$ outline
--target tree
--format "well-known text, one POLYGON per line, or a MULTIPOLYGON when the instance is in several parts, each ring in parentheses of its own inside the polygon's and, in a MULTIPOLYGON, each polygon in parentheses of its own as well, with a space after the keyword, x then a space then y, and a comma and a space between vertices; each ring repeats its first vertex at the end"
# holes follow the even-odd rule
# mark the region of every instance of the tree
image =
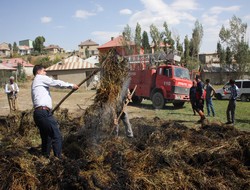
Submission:
POLYGON ((189 57, 190 53, 190 42, 187 35, 186 34, 184 41, 184 60, 187 64, 189 62, 190 56, 189 57))
POLYGON ((13 54, 16 55, 17 55, 18 51, 18 47, 16 42, 14 42, 13 45, 13 54))
POLYGON ((226 50, 226 57, 225 58, 226 64, 230 64, 228 65, 232 64, 232 57, 233 55, 229 47, 227 47, 226 50))
POLYGON ((136 52, 139 54, 140 53, 141 45, 142 38, 141 37, 141 27, 139 23, 137 23, 135 31, 135 40, 134 38, 136 48, 136 52))
POLYGON ((181 43, 180 42, 180 38, 181 37, 177 36, 176 43, 176 48, 179 52, 183 53, 183 47, 181 43))
POLYGON ((220 60, 220 63, 223 64, 225 63, 226 55, 226 53, 220 42, 217 42, 217 53, 220 60))
POLYGON ((192 35, 191 45, 192 49, 191 54, 192 52, 192 57, 197 57, 198 59, 198 55, 199 53, 201 44, 203 36, 203 28, 202 24, 200 24, 198 20, 196 20, 192 35))
POLYGON ((151 52, 149 41, 147 32, 145 31, 144 30, 142 37, 142 46, 144 50, 145 55, 146 54, 151 52))
POLYGON ((159 31, 155 25, 153 24, 151 24, 150 27, 150 33, 152 40, 154 44, 154 48, 156 53, 160 48, 160 44, 162 40, 161 41, 161 36, 159 31))
POLYGON ((42 53, 44 46, 45 38, 42 36, 38 36, 33 42, 33 47, 34 51, 37 51, 38 53, 42 53))
POLYGON ((124 28, 122 35, 123 33, 123 41, 122 43, 125 48, 125 54, 127 55, 131 55, 133 53, 133 49, 131 47, 132 35, 130 26, 127 24, 124 28))
POLYGON ((229 56, 231 56, 231 61, 228 62, 231 63, 234 58, 239 66, 239 76, 237 77, 241 77, 245 70, 249 65, 248 64, 248 57, 249 47, 247 43, 246 44, 245 39, 247 28, 247 23, 243 23, 242 20, 234 15, 230 21, 229 22, 229 27, 227 28, 223 25, 219 33, 219 37, 221 41, 227 48, 226 53, 227 51, 226 59, 229 59, 229 56), (230 50, 230 55, 228 51, 228 50, 230 50))
POLYGON ((175 42, 172 37, 171 34, 171 32, 168 28, 168 24, 167 26, 166 20, 163 25, 164 29, 164 32, 161 33, 161 37, 163 40, 165 45, 166 51, 168 48, 169 45, 173 50, 174 48, 174 46, 175 42))

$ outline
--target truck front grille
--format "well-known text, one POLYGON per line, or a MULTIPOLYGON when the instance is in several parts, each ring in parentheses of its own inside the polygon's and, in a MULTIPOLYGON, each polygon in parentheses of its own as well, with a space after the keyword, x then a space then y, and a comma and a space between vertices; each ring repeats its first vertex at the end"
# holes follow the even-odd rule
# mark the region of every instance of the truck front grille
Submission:
POLYGON ((172 93, 177 94, 189 95, 189 88, 180 87, 176 86, 172 86, 172 93))

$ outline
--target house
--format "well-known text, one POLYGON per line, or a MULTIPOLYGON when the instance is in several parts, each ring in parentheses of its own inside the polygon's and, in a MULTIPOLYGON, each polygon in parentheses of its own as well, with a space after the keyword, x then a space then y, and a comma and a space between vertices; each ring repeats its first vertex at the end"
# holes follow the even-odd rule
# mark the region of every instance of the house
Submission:
POLYGON ((209 64, 216 63, 220 63, 220 59, 219 58, 218 53, 203 53, 199 54, 199 61, 203 64, 209 64))
POLYGON ((98 47, 100 54, 105 53, 107 53, 111 48, 115 48, 119 54, 125 56, 125 55, 138 54, 136 48, 135 43, 131 41, 129 42, 124 41, 124 37, 121 35, 115 38, 113 37, 111 37, 111 40, 104 44, 98 47), (129 44, 131 53, 128 53, 126 49, 126 48, 129 44))
MULTIPOLYGON (((2 88, 9 80, 9 77, 12 76, 16 76, 16 71, 18 69, 6 66, 1 63, 0 64, 0 84, 2 88)), ((18 77, 14 77, 16 78, 18 77)))
POLYGON ((79 50, 78 55, 82 58, 88 58, 90 56, 98 55, 98 52, 99 54, 97 47, 98 49, 99 44, 98 44, 90 39, 89 39, 85 41, 80 43, 78 46, 79 46, 79 50), (88 55, 85 54, 88 52, 88 55))
POLYGON ((19 41, 19 46, 27 46, 31 49, 33 49, 33 41, 29 39, 25 39, 27 40, 23 40, 19 41))
MULTIPOLYGON (((63 80, 71 83, 78 84, 92 73, 97 67, 94 65, 88 62, 77 56, 73 55, 73 56, 67 58, 47 68, 46 67, 47 75, 51 76, 55 79, 63 80)), ((92 88, 92 83, 94 79, 94 77, 93 77, 81 86, 86 89, 92 88)))
POLYGON ((90 57, 84 60, 89 63, 90 63, 94 66, 100 65, 99 64, 99 57, 96 55, 90 57))
POLYGON ((11 51, 9 47, 9 44, 4 42, 0 44, 0 57, 10 57, 11 51))
POLYGON ((33 67, 35 66, 27 62, 21 58, 12 58, 10 59, 4 59, 2 60, 2 64, 7 67, 12 68, 18 69, 19 64, 27 76, 32 76, 33 74, 33 67))
POLYGON ((28 46, 24 45, 22 46, 18 46, 18 53, 21 55, 26 55, 30 54, 32 49, 28 46))
POLYGON ((43 49, 49 53, 49 54, 53 54, 62 53, 63 52, 63 48, 61 48, 57 45, 50 45, 46 47, 43 49))

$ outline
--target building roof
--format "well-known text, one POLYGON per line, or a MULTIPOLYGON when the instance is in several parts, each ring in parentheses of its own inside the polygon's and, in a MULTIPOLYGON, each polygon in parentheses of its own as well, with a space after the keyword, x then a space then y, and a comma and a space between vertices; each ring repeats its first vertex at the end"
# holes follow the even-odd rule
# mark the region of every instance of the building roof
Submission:
POLYGON ((8 43, 4 43, 6 42, 0 44, 0 50, 6 50, 10 51, 10 49, 8 43))
POLYGON ((100 45, 90 39, 89 39, 85 41, 80 43, 78 46, 96 46, 100 45))
POLYGON ((15 68, 6 66, 1 63, 0 64, 0 70, 11 70, 15 71, 17 69, 15 68))
POLYGON ((18 63, 22 65, 24 67, 33 67, 35 66, 27 62, 21 58, 12 58, 10 59, 2 59, 2 64, 8 67, 16 68, 18 65, 18 63))
MULTIPOLYGON (((102 49, 106 48, 117 47, 124 46, 123 42, 123 38, 124 39, 122 35, 119 36, 115 38, 112 37, 110 41, 98 47, 98 49, 102 49)), ((134 42, 133 43, 131 40, 130 45, 135 45, 134 42)))
POLYGON ((65 70, 73 70, 82 69, 97 68, 94 65, 86 61, 79 57, 74 55, 74 56, 69 57, 60 62, 57 63, 47 68, 46 71, 65 70))
POLYGON ((95 64, 99 63, 99 57, 97 56, 92 56, 86 59, 85 60, 85 61, 90 63, 94 65, 95 64))
POLYGON ((62 49, 57 45, 50 45, 44 48, 45 49, 47 50, 52 49, 62 49))

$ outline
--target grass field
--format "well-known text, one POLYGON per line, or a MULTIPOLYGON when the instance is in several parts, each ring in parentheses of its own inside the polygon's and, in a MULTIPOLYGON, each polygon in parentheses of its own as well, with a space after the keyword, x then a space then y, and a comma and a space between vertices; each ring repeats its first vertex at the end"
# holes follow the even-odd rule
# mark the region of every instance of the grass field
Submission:
MULTIPOLYGON (((198 115, 194 116, 193 113, 190 103, 186 103, 183 108, 179 109, 175 109, 172 104, 166 104, 166 107, 162 110, 155 110, 153 115, 150 116, 154 117, 158 117, 164 119, 177 121, 182 123, 190 127, 195 127, 201 125, 196 122, 200 119, 198 115)), ((235 123, 235 127, 241 130, 248 131, 250 131, 250 102, 245 102, 237 101, 236 109, 236 113, 235 117, 236 119, 235 123)), ((207 117, 210 123, 214 122, 223 123, 227 122, 226 115, 226 111, 228 103, 228 100, 213 100, 213 104, 215 109, 215 117, 207 117)), ((147 109, 153 109, 151 101, 145 100, 144 100, 140 106, 140 108, 147 109)), ((205 115, 207 115, 206 106, 204 107, 205 115)), ((148 117, 149 116, 145 110, 144 115, 145 113, 148 117)))

